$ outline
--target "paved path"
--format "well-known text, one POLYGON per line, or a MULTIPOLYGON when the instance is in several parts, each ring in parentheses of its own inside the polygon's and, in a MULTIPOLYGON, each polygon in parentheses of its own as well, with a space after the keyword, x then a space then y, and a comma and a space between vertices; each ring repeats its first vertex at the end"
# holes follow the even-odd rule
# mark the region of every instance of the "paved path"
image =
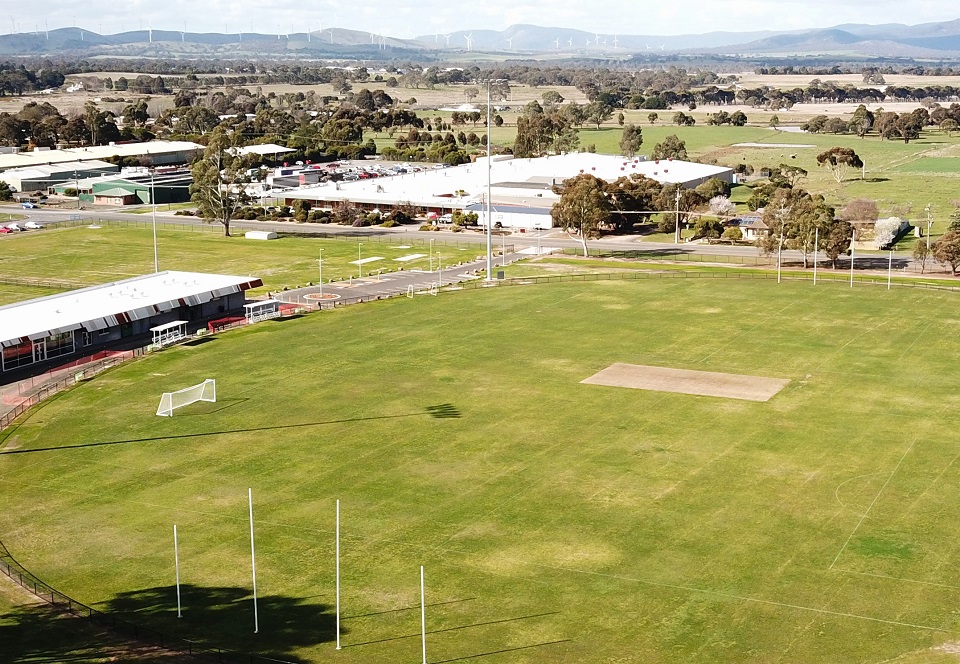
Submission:
MULTIPOLYGON (((334 282, 275 293, 274 298, 284 302, 310 305, 327 308, 405 294, 422 295, 431 294, 441 287, 453 287, 464 282, 483 280, 473 273, 486 270, 486 258, 448 267, 434 271, 418 270, 404 271, 334 282)), ((492 276, 496 277, 498 269, 532 255, 509 252, 504 256, 494 256, 492 276)))

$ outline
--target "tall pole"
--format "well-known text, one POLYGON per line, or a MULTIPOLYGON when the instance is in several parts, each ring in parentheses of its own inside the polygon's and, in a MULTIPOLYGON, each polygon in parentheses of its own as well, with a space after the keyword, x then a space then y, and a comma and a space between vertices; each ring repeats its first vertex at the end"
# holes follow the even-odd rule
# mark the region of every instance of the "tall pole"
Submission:
POLYGON ((358 264, 359 278, 362 278, 362 263, 361 252, 362 242, 358 242, 358 264))
POLYGON ((322 260, 322 248, 320 248, 319 251, 320 256, 318 260, 319 270, 319 294, 322 302, 323 296, 323 286, 322 265, 323 261, 322 260))
POLYGON ((931 207, 929 203, 925 208, 926 215, 927 219, 927 229, 926 246, 928 253, 930 250, 930 234, 932 226, 931 207))
POLYGON ((783 235, 781 230, 778 247, 777 262, 777 284, 781 283, 781 261, 783 241, 783 235))
POLYGON ((429 241, 429 270, 432 274, 433 256, 433 241, 432 237, 429 241))
POLYGON ((492 182, 492 146, 491 131, 492 127, 491 116, 491 87, 492 81, 488 78, 487 85, 487 185, 486 208, 486 243, 487 247, 486 262, 486 281, 492 281, 492 269, 493 265, 492 252, 492 204, 491 200, 492 182))
POLYGON ((819 229, 818 226, 815 230, 814 262, 813 282, 816 286, 817 278, 818 249, 819 241, 819 229))
POLYGON ((888 291, 891 287, 892 275, 892 266, 893 250, 891 249, 889 253, 888 264, 888 291))
POLYGON ((256 578, 255 553, 254 540, 253 506, 252 499, 252 488, 248 488, 249 513, 250 525, 251 553, 253 589, 254 617, 255 628, 254 633, 258 633, 258 620, 257 601, 256 578))
POLYGON ((151 180, 151 195, 153 238, 154 259, 155 267, 155 273, 159 273, 158 260, 157 231, 156 218, 155 184, 153 171, 150 172, 151 180))
POLYGON ((856 231, 855 227, 852 231, 851 243, 850 247, 851 253, 850 280, 850 287, 853 288, 854 263, 855 255, 855 239, 856 231))
POLYGON ((338 498, 336 504, 336 649, 341 650, 340 635, 340 500, 338 498))
POLYGON ((442 287, 442 256, 438 251, 438 269, 439 273, 438 282, 438 288, 442 287))
POLYGON ((681 197, 680 188, 682 186, 678 183, 676 191, 676 199, 675 206, 676 204, 675 219, 675 244, 680 244, 681 237, 679 219, 679 213, 680 195, 681 197))
POLYGON ((182 619, 181 608, 180 583, 179 563, 177 527, 174 523, 173 528, 175 556, 176 586, 177 604, 177 617, 182 619))
POLYGON ((421 622, 422 644, 422 664, 427 664, 426 643, 425 611, 425 601, 424 578, 424 567, 421 565, 420 570, 421 610, 421 622))

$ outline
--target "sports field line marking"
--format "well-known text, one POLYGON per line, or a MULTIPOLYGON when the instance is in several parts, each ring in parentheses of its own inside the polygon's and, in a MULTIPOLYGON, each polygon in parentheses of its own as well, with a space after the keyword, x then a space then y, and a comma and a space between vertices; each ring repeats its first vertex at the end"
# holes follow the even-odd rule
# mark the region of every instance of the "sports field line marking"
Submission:
POLYGON ((835 492, 835 497, 837 501, 843 508, 848 507, 839 499, 839 490, 847 484, 854 481, 879 474, 880 473, 875 472, 856 476, 843 481, 836 487, 835 492))
POLYGON ((839 559, 854 536, 857 532, 877 501, 891 481, 907 456, 914 447, 919 438, 919 433, 913 440, 896 465, 870 504, 845 542, 834 558, 828 569, 832 570, 834 566, 839 559))
POLYGON ((932 322, 928 322, 926 326, 919 332, 913 340, 904 350, 898 358, 898 361, 903 359, 905 356, 914 346, 924 334, 925 334, 932 324, 932 322))
POLYGON ((698 363, 703 363, 726 348, 734 344, 739 339, 745 335, 756 330, 766 323, 769 319, 779 317, 785 311, 799 302, 801 300, 794 300, 777 311, 761 318, 755 325, 741 332, 728 340, 727 342, 699 360, 698 363))
POLYGON ((793 609, 803 611, 868 621, 935 632, 950 632, 947 629, 855 614, 781 602, 759 598, 750 597, 693 587, 646 580, 628 576, 563 567, 556 567, 534 563, 530 563, 535 566, 564 571, 634 582, 651 586, 679 590, 723 598, 793 609))
POLYGON ((844 573, 856 575, 872 577, 902 582, 943 588, 953 590, 960 590, 960 586, 918 580, 874 573, 864 572, 854 570, 839 568, 832 570, 839 573, 844 573))

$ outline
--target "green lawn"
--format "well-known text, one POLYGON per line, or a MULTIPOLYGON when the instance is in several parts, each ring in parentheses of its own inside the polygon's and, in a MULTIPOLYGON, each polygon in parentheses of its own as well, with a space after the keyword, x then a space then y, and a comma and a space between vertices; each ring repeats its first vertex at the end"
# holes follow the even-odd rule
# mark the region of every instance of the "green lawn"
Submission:
POLYGON ((899 166, 895 169, 899 172, 906 173, 943 174, 956 176, 960 176, 960 160, 956 157, 924 157, 918 160, 909 162, 899 166))
POLYGON ((180 346, 114 370, 48 402, 8 436, 0 464, 0 532, 8 548, 31 570, 71 596, 178 634, 304 662, 386 662, 419 661, 418 566, 426 566, 430 662, 479 657, 504 662, 822 662, 941 661, 937 647, 960 637, 956 608, 960 574, 960 468, 956 463, 960 398, 954 368, 960 353, 953 294, 827 284, 693 279, 661 281, 616 281, 490 289, 380 302, 237 330, 197 346, 180 346), (787 378, 790 385, 766 404, 580 384, 613 361, 787 378), (219 403, 190 406, 171 419, 153 416, 161 392, 217 378, 219 403), (342 500, 344 650, 333 647, 333 509, 342 500), (260 633, 253 635, 247 488, 254 488, 260 633), (185 619, 174 618, 172 524, 179 525, 185 619))
MULTIPOLYGON (((158 228, 158 252, 160 269, 182 270, 256 276, 264 280, 264 287, 253 294, 317 282, 319 275, 318 257, 323 249, 323 279, 358 277, 358 267, 350 263, 360 258, 381 257, 385 260, 363 265, 363 275, 400 269, 427 269, 429 265, 429 235, 404 243, 392 243, 375 238, 353 239, 324 239, 305 237, 286 237, 270 242, 246 240, 241 234, 225 238, 213 227, 196 227, 192 230, 171 230, 161 224, 158 228), (399 263, 395 258, 422 253, 421 258, 399 263)), ((61 279, 73 286, 97 284, 153 272, 152 228, 148 225, 121 224, 98 228, 78 227, 46 230, 41 233, 24 233, 5 241, 3 259, 0 263, 0 278, 28 275, 40 279, 61 279)), ((475 258, 483 249, 468 244, 436 240, 433 245, 434 266, 441 257, 445 265, 475 258)), ((20 287, 0 286, 0 299, 15 300, 20 287)))

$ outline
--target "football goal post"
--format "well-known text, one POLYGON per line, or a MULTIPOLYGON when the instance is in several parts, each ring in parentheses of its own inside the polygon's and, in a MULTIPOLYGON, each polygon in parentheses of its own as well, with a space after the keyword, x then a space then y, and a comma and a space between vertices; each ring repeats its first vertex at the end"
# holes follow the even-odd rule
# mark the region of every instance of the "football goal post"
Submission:
POLYGON ((200 401, 216 402, 216 387, 214 379, 207 379, 202 383, 176 391, 163 393, 157 413, 158 416, 172 416, 175 409, 200 401))

